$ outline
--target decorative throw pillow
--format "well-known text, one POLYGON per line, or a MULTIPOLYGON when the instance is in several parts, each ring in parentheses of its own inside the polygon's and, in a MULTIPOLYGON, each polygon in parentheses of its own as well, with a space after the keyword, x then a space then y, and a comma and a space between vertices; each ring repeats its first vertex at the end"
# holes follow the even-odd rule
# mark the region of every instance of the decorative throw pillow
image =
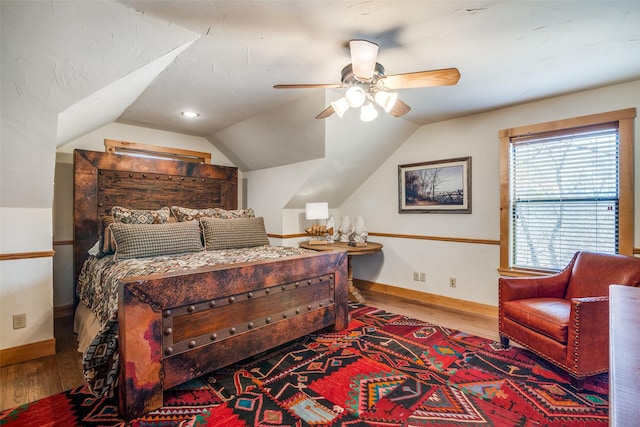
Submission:
POLYGON ((251 218, 255 217, 254 209, 227 210, 219 208, 211 208, 197 209, 175 206, 171 206, 171 212, 176 218, 178 222, 196 220, 204 217, 219 218, 251 218))
POLYGON ((111 210, 111 214, 115 222, 131 224, 163 224, 169 222, 170 210, 168 207, 164 207, 158 210, 147 210, 129 209, 115 205, 111 210))
POLYGON ((127 224, 115 222, 109 226, 114 238, 116 245, 114 260, 148 257, 184 253, 198 252, 203 250, 200 227, 197 221, 160 224, 127 224))
POLYGON ((106 215, 101 218, 100 223, 100 246, 99 250, 98 257, 114 253, 115 249, 115 242, 112 235, 109 225, 114 222, 114 218, 111 216, 106 216, 106 215))
POLYGON ((205 245, 205 250, 214 250, 251 247, 266 245, 270 245, 262 217, 225 219, 204 217, 200 219, 204 231, 205 245))

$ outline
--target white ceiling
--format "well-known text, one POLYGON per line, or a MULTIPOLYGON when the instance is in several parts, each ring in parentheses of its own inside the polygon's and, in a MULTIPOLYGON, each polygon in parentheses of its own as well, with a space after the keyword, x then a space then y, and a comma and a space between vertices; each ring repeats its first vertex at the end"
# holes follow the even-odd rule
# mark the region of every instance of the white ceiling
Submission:
MULTIPOLYGON (((640 78, 640 1, 324 1, 160 1, 120 0, 122 4, 180 26, 202 36, 159 75, 121 117, 119 121, 186 133, 208 136, 251 117, 275 109, 316 89, 276 90, 271 86, 283 83, 340 83, 340 70, 351 61, 346 44, 352 38, 364 38, 380 45, 378 60, 390 74, 454 67, 460 69, 461 77, 458 86, 402 90, 400 98, 413 108, 404 118, 421 125, 450 118, 640 78), (186 108, 195 109, 203 115, 196 121, 185 121, 175 113, 186 108)), ((317 113, 325 108, 319 104, 317 113)))
POLYGON ((82 135, 114 121, 204 137, 244 172, 319 159, 312 175, 290 199, 289 208, 308 201, 328 200, 336 207, 421 125, 560 95, 640 79, 640 1, 378 1, 277 1, 220 1, 76 0, 22 1, 0 0, 2 27, 2 114, 3 118, 2 199, 5 205, 34 206, 47 205, 50 197, 22 188, 32 181, 47 192, 53 165, 45 158, 37 180, 22 169, 39 153, 48 153, 82 135), (456 86, 400 90, 400 98, 413 109, 399 119, 382 113, 374 122, 364 123, 351 111, 342 118, 314 119, 330 102, 342 96, 341 90, 305 89, 276 90, 273 85, 292 83, 339 83, 341 69, 350 62, 348 41, 357 37, 379 44, 378 62, 391 74, 455 67, 462 73, 456 86), (187 108, 200 112, 200 118, 188 121, 178 114, 187 108))

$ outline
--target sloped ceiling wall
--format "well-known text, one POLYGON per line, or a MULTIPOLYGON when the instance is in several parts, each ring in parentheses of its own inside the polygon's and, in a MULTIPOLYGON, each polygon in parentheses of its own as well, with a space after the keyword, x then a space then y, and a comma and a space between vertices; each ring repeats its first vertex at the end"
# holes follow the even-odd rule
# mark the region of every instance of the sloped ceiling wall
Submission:
MULTIPOLYGON (((0 207, 52 207, 55 155, 56 148, 103 125, 113 122, 181 53, 186 51, 200 36, 175 25, 112 2, 38 2, 2 1, 2 153, 0 179, 0 207)), ((284 208, 301 208, 305 202, 322 198, 337 206, 404 141, 418 125, 382 114, 377 121, 364 125, 353 112, 340 119, 336 116, 321 121, 313 117, 341 94, 317 90, 284 105, 278 106, 225 129, 207 138, 242 170, 262 169, 317 159, 325 159, 284 208)))
MULTIPOLYGON (((90 98, 121 79, 124 83, 118 90, 130 94, 144 86, 139 79, 127 79, 131 74, 171 52, 179 53, 179 48, 195 40, 198 36, 184 29, 152 17, 142 16, 118 3, 104 2, 61 2, 1 1, 2 84, 1 88, 2 120, 0 167, 0 207, 52 208, 55 155, 60 114, 77 103, 90 98)), ((75 129, 69 136, 93 130, 94 126, 106 124, 121 112, 122 104, 117 98, 111 102, 101 102, 91 121, 65 116, 64 123, 74 123, 75 129)), ((149 81, 149 72, 142 73, 144 81, 149 81)))

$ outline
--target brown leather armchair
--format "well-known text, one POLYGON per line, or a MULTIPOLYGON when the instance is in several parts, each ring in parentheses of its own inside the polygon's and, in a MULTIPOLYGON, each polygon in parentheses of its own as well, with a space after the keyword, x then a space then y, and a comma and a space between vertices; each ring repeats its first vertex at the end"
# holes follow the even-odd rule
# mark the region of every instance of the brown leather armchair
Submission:
POLYGON ((502 346, 506 348, 510 339, 571 374, 573 386, 581 391, 584 378, 608 371, 609 351, 609 292, 608 287, 612 284, 640 286, 640 258, 591 252, 577 252, 567 267, 557 274, 539 277, 499 277, 499 333, 502 346))

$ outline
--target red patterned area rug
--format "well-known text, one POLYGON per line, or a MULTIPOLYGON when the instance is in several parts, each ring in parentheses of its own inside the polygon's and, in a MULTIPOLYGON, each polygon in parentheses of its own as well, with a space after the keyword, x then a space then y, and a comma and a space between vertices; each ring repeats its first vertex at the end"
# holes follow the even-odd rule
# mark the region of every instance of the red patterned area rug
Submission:
POLYGON ((229 427, 260 426, 505 426, 603 426, 608 424, 608 378, 606 374, 588 380, 583 391, 577 394, 570 385, 568 376, 525 350, 517 348, 503 349, 492 341, 355 303, 351 307, 352 318, 348 330, 310 335, 252 360, 234 365, 171 390, 165 394, 166 406, 130 423, 123 423, 112 400, 93 397, 84 386, 0 413, 0 425, 7 426, 222 426, 229 427))

